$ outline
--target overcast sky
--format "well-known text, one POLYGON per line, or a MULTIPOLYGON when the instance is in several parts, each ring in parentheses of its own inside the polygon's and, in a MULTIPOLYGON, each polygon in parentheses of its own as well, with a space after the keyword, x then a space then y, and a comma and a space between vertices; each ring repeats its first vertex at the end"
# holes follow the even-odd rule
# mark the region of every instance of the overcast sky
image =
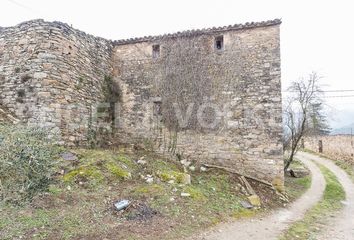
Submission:
MULTIPOLYGON (((260 21, 281 18, 283 22, 281 26, 282 79, 283 89, 293 80, 307 75, 312 71, 318 72, 323 78, 324 90, 354 90, 354 81, 353 77, 354 63, 352 59, 354 55, 354 15, 351 1, 339 0, 334 1, 306 0, 289 1, 271 0, 249 0, 245 1, 225 0, 171 0, 99 0, 0 0, 0 27, 12 26, 27 20, 41 18, 50 21, 62 21, 88 33, 114 40, 140 36, 161 34, 184 30, 217 26, 221 26, 250 21, 260 21)), ((337 127, 346 125, 354 122, 354 97, 327 98, 332 126, 337 127)), ((354 95, 354 91, 350 92, 327 93, 328 96, 354 95)))

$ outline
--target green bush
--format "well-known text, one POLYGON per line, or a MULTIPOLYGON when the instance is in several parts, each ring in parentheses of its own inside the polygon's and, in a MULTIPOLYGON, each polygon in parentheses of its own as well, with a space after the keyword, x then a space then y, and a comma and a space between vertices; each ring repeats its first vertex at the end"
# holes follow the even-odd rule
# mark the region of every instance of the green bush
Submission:
POLYGON ((55 159, 57 155, 57 149, 48 137, 48 133, 42 129, 17 125, 0 125, 0 201, 19 203, 23 202, 27 200, 31 200, 34 195, 42 191, 47 190, 54 170, 55 159))

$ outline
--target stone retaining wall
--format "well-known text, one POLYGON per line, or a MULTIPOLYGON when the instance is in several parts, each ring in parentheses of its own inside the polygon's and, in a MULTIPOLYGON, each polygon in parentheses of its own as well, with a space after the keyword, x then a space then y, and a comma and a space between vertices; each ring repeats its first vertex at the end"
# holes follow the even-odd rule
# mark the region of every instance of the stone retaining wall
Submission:
POLYGON ((354 162, 354 137, 347 135, 336 135, 332 136, 318 136, 309 138, 305 138, 304 147, 313 151, 319 153, 319 141, 322 141, 322 153, 334 159, 339 159, 346 160, 354 162))

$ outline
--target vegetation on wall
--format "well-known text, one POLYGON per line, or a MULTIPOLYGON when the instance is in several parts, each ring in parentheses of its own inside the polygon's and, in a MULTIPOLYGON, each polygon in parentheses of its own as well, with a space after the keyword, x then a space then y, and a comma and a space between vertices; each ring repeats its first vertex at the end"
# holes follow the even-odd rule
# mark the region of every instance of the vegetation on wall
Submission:
POLYGON ((232 101, 232 95, 225 96, 219 93, 225 92, 239 92, 242 88, 244 83, 241 81, 234 81, 240 77, 239 65, 244 65, 243 61, 235 65, 234 58, 229 57, 233 54, 231 45, 229 52, 218 53, 210 46, 212 43, 209 36, 203 37, 197 41, 192 41, 187 38, 171 39, 162 39, 160 58, 155 58, 153 66, 158 66, 158 69, 134 69, 134 71, 139 78, 154 78, 151 90, 153 94, 161 98, 159 116, 162 119, 156 123, 161 123, 163 127, 169 131, 168 137, 165 142, 166 149, 174 154, 179 132, 189 130, 196 132, 213 132, 221 130, 225 127, 218 111, 223 111, 224 105, 232 101), (158 76, 147 76, 151 72, 158 72, 158 76))
POLYGON ((114 133, 116 119, 117 115, 116 110, 116 104, 118 104, 121 99, 121 91, 119 85, 112 77, 113 76, 105 76, 101 86, 103 95, 103 99, 101 103, 95 109, 91 109, 90 117, 88 121, 88 126, 87 137, 88 145, 93 148, 104 145, 114 133))

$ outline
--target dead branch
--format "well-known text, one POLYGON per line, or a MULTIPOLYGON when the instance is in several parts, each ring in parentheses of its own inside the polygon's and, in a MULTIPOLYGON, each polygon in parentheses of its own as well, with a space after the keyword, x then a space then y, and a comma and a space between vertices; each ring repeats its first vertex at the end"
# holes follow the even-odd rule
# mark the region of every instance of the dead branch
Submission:
POLYGON ((223 170, 228 172, 231 173, 238 175, 241 177, 242 177, 256 181, 274 189, 273 185, 270 183, 266 181, 262 180, 249 176, 242 174, 238 172, 233 169, 225 167, 215 165, 205 164, 201 164, 207 168, 213 168, 223 170))

